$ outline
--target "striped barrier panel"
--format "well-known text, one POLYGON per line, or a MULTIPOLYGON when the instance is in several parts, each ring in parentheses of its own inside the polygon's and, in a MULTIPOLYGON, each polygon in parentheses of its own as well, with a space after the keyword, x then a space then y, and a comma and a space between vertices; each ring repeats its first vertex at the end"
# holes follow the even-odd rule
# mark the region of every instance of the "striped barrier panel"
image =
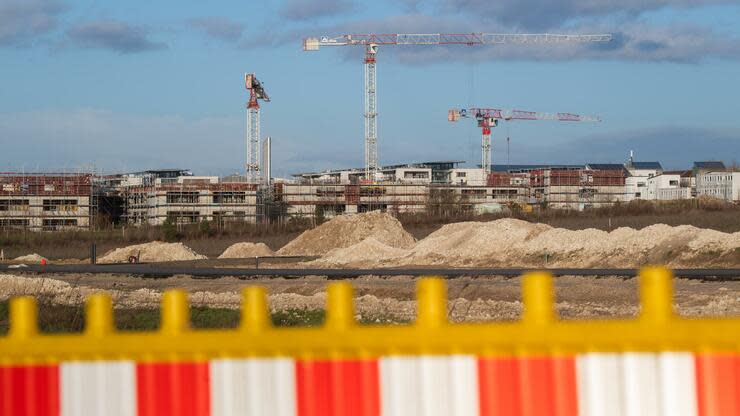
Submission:
POLYGON ((417 320, 410 326, 363 326, 355 323, 351 285, 337 282, 328 287, 326 323, 320 328, 271 328, 265 292, 257 286, 245 289, 240 328, 233 330, 190 330, 187 297, 183 291, 168 291, 163 295, 161 328, 155 332, 127 333, 114 331, 110 298, 102 293, 89 298, 86 308, 86 326, 83 334, 48 335, 37 332, 35 300, 27 297, 12 300, 9 336, 0 338, 0 415, 53 415, 277 415, 394 415, 487 415, 672 415, 726 416, 740 415, 740 318, 690 319, 673 314, 670 271, 649 267, 640 273, 641 311, 637 320, 559 320, 555 314, 551 276, 534 272, 523 277, 524 314, 519 322, 451 324, 447 319, 446 288, 442 279, 419 280, 417 320))

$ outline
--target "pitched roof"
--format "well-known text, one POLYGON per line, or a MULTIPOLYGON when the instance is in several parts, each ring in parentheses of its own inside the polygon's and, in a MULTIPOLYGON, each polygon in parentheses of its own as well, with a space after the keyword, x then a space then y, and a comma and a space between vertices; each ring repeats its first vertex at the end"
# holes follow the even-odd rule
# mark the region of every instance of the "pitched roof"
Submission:
POLYGON ((652 162, 633 162, 631 163, 631 167, 635 169, 651 169, 662 170, 662 167, 660 163, 656 161, 652 162))
POLYGON ((586 165, 589 169, 594 170, 623 170, 625 169, 623 164, 611 163, 589 163, 586 165))
POLYGON ((699 169, 722 170, 727 169, 722 161, 695 161, 694 164, 694 168, 699 169))
POLYGON ((582 169, 585 165, 557 164, 493 164, 490 169, 494 172, 524 172, 532 170, 541 169, 582 169))

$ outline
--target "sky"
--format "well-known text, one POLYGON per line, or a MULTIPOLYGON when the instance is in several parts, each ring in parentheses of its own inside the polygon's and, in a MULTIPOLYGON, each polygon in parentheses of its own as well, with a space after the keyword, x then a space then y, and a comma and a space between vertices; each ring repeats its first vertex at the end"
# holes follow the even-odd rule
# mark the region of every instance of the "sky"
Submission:
POLYGON ((204 175, 222 175, 243 171, 246 149, 244 72, 256 73, 273 100, 262 105, 262 135, 273 137, 273 176, 287 176, 297 172, 362 166, 363 160, 363 50, 359 47, 336 47, 308 53, 301 50, 303 37, 352 33, 612 33, 613 41, 603 45, 385 46, 378 51, 378 140, 381 165, 436 160, 466 160, 469 167, 480 163, 480 131, 471 120, 447 122, 448 108, 483 107, 597 115, 601 123, 570 123, 546 121, 515 121, 503 123, 493 131, 493 163, 623 163, 632 149, 638 160, 659 160, 668 169, 688 168, 694 160, 740 161, 740 123, 737 116, 740 90, 740 3, 736 0, 382 0, 367 2, 351 0, 313 0, 189 2, 182 1, 0 0, 0 171, 69 171, 92 168, 106 173, 161 168, 185 168, 204 175))

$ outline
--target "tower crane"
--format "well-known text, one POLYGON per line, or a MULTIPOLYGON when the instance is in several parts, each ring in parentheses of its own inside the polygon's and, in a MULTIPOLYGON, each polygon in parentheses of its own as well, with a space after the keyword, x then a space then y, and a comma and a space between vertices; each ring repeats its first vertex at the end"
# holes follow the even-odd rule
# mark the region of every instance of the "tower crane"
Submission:
POLYGON ((256 78, 255 74, 245 74, 245 86, 250 95, 247 105, 246 142, 247 146, 246 165, 246 178, 248 183, 259 183, 261 179, 260 152, 260 109, 259 100, 266 102, 271 101, 261 82, 256 78))
POLYGON ((452 109, 448 111, 448 121, 455 122, 462 118, 474 118, 481 129, 482 133, 481 148, 481 159, 482 167, 486 175, 490 173, 491 167, 491 128, 498 126, 499 120, 545 120, 575 122, 601 122, 600 118, 593 116, 585 116, 568 113, 547 113, 516 110, 508 110, 484 108, 470 108, 468 109, 452 109))
POLYGON ((467 34, 349 34, 334 36, 309 37, 304 39, 302 48, 306 51, 318 51, 320 47, 335 46, 363 46, 366 51, 364 60, 365 68, 365 178, 370 180, 379 167, 377 144, 377 100, 376 57, 379 45, 465 45, 470 46, 477 45, 561 43, 575 43, 606 42, 612 39, 611 34, 583 35, 557 34, 505 34, 483 33, 469 33, 467 34))

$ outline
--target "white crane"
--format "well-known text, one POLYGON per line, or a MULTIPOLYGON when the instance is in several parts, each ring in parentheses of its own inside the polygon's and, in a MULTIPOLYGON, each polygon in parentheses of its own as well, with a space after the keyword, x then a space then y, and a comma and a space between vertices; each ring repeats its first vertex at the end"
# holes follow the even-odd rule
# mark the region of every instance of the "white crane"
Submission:
POLYGON ((505 34, 483 33, 471 33, 467 34, 348 34, 336 36, 305 37, 302 48, 306 51, 316 51, 325 46, 361 46, 366 47, 365 62, 365 180, 372 179, 379 168, 377 145, 377 103, 376 56, 379 45, 489 45, 506 44, 573 43, 606 42, 612 39, 611 34, 583 35, 557 34, 505 34))

